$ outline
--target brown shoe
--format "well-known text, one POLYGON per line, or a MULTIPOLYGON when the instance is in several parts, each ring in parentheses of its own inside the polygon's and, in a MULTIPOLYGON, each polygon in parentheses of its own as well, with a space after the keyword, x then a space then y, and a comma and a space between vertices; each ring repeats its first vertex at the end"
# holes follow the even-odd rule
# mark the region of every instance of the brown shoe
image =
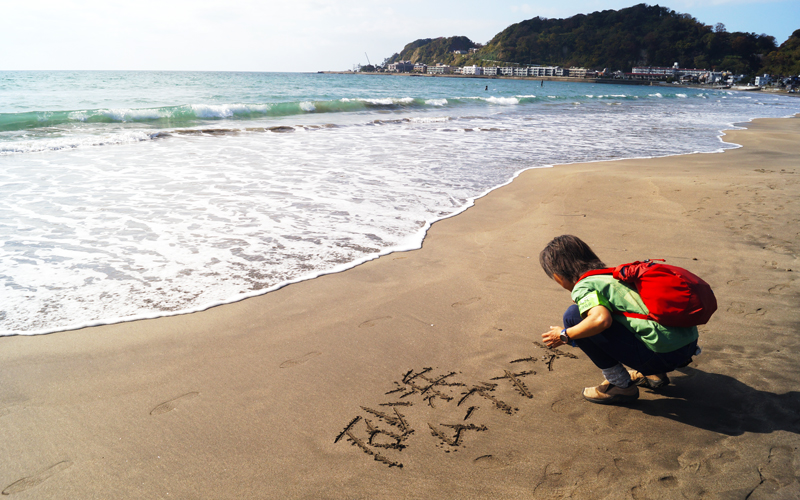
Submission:
POLYGON ((630 402, 639 398, 639 390, 637 386, 632 384, 627 388, 621 388, 612 384, 605 380, 603 383, 596 387, 589 387, 584 389, 583 396, 587 401, 600 404, 616 404, 630 402))
POLYGON ((657 389, 670 383, 670 380, 666 373, 657 374, 645 376, 636 370, 628 370, 632 383, 638 386, 646 387, 653 390, 657 389))

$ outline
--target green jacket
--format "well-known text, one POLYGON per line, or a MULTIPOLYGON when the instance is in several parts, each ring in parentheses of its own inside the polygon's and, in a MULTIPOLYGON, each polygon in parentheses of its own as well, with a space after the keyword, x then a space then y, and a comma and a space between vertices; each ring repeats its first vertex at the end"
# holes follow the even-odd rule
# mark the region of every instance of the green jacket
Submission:
POLYGON ((613 320, 622 324, 635 334, 652 351, 662 353, 674 351, 690 343, 698 338, 698 331, 696 327, 667 327, 651 320, 624 317, 616 312, 631 312, 645 315, 649 313, 635 287, 615 279, 610 275, 597 275, 588 277, 578 282, 572 291, 572 299, 578 306, 581 316, 585 317, 587 311, 592 308, 601 305, 607 308, 613 314, 613 320))

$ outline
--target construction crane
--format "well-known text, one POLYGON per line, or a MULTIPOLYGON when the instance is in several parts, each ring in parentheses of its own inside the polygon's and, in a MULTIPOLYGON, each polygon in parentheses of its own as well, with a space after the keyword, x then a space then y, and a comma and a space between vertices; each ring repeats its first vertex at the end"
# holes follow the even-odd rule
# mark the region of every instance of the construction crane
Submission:
POLYGON ((368 65, 371 65, 371 61, 370 63, 367 53, 365 51, 365 55, 367 59, 368 63, 368 65))

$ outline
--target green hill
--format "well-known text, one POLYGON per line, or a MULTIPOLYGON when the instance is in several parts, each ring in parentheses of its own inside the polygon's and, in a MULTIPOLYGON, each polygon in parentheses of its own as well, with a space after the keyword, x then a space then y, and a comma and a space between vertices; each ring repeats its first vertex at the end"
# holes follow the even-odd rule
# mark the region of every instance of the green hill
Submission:
POLYGON ((390 57, 385 62, 390 63, 400 61, 422 62, 426 64, 434 64, 438 63, 447 64, 455 64, 466 59, 467 57, 452 53, 455 51, 467 51, 471 48, 479 47, 478 45, 468 38, 464 36, 455 36, 451 37, 443 37, 432 39, 420 39, 406 45, 401 52, 390 57))
POLYGON ((774 37, 763 34, 728 32, 721 23, 713 27, 701 23, 688 14, 681 14, 664 7, 641 4, 629 8, 582 14, 565 19, 549 19, 538 17, 509 26, 474 54, 459 56, 451 52, 479 46, 466 37, 423 39, 411 43, 387 61, 408 60, 429 64, 442 63, 465 65, 522 64, 557 65, 565 67, 578 66, 590 68, 630 71, 634 65, 671 66, 677 61, 681 67, 728 70, 736 73, 757 74, 767 67, 790 69, 800 60, 800 42, 797 31, 779 50, 774 37))
POLYGON ((763 72, 787 76, 792 75, 796 76, 800 75, 800 29, 798 29, 775 51, 768 54, 764 62, 763 72))

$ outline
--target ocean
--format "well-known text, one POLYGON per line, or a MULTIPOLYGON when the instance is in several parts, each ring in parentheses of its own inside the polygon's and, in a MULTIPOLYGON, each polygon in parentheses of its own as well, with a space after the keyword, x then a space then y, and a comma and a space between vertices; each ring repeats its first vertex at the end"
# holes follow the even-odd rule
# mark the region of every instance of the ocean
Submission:
POLYGON ((195 72, 0 72, 0 335, 51 333, 80 327, 191 312, 269 292, 291 283, 342 270, 390 252, 419 248, 431 223, 466 210, 475 199, 510 181, 523 170, 567 163, 715 152, 738 146, 722 143, 723 130, 757 117, 785 117, 800 112, 800 100, 770 94, 682 88, 514 80, 321 74, 195 72))

